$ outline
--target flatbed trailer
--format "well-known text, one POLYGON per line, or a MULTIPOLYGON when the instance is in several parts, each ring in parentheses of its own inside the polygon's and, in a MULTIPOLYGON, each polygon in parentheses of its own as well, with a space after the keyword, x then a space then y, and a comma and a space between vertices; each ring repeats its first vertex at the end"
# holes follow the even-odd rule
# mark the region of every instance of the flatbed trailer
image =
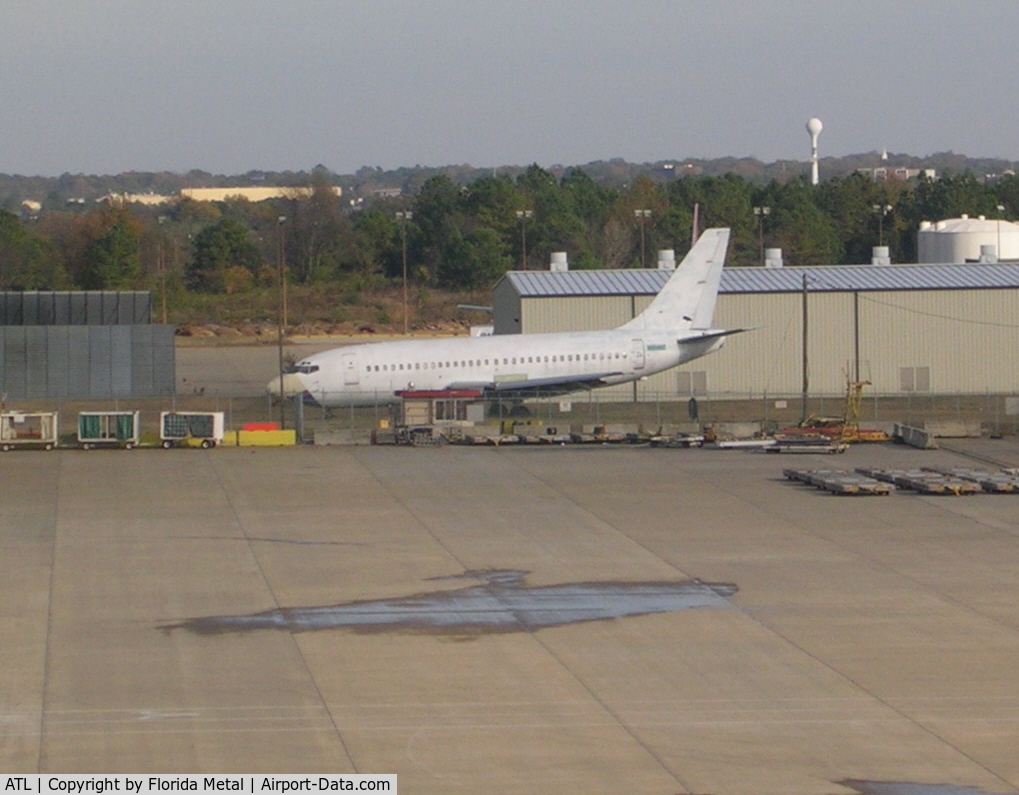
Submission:
POLYGON ((860 467, 856 471, 860 473, 922 494, 933 495, 944 495, 949 494, 957 496, 973 495, 982 491, 980 485, 974 482, 924 469, 888 469, 860 467))
POLYGON ((895 491, 895 486, 861 474, 845 470, 804 470, 792 468, 788 468, 782 471, 787 479, 799 481, 834 494, 845 495, 863 495, 882 496, 890 494, 895 491))
POLYGON ((771 446, 765 449, 769 453, 801 453, 806 454, 811 453, 834 454, 844 453, 849 447, 846 443, 820 435, 776 435, 771 446))

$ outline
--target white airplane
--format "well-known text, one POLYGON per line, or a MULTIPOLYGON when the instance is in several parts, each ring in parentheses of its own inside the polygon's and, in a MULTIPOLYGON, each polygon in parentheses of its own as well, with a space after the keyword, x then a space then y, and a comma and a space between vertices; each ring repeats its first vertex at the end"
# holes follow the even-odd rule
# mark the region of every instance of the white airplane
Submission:
MULTIPOLYGON (((282 390, 286 396, 301 394, 325 407, 367 406, 398 402, 405 391, 472 390, 489 397, 502 396, 515 400, 527 395, 554 395, 635 381, 705 355, 722 347, 727 336, 747 329, 718 330, 711 325, 730 229, 708 229, 699 238, 662 289, 642 313, 618 329, 382 342, 339 347, 304 358, 282 378, 282 390)), ((275 397, 282 391, 279 376, 266 386, 275 397)))

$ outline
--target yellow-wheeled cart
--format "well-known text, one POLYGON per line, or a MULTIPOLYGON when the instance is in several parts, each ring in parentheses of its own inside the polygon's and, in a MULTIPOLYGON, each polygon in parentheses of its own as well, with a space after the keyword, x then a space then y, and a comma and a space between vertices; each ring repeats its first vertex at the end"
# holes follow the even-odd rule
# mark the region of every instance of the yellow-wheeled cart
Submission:
POLYGON ((225 433, 225 413, 221 412, 160 412, 160 432, 161 444, 163 448, 180 447, 199 447, 207 449, 222 444, 225 433))

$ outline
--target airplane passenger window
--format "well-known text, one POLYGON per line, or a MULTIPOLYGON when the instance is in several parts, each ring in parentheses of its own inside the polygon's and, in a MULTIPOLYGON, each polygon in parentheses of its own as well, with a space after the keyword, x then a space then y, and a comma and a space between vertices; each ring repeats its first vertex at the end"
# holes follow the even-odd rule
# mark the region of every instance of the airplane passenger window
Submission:
POLYGON ((415 363, 415 370, 420 369, 420 363, 415 363))
POLYGON ((385 365, 382 366, 384 372, 388 370, 388 365, 383 364, 385 365))

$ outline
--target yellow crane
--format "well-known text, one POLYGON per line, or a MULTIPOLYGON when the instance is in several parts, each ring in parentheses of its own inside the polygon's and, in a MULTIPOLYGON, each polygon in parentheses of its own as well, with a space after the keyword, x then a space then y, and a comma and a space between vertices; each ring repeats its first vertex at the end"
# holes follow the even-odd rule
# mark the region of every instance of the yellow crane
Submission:
POLYGON ((841 440, 847 442, 884 441, 889 441, 890 437, 886 432, 875 429, 860 429, 859 424, 860 408, 861 408, 863 388, 871 385, 871 381, 847 381, 847 388, 841 440))

